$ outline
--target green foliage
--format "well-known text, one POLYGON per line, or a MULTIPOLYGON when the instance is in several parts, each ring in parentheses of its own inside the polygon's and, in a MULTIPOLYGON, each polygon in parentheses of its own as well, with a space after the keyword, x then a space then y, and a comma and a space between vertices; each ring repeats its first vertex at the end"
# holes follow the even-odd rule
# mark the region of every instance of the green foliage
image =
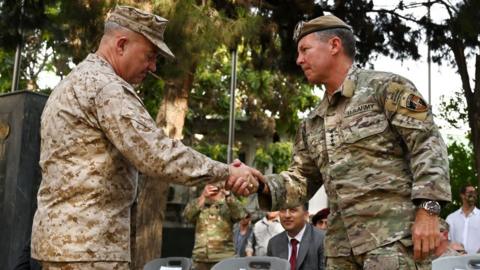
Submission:
POLYGON ((441 96, 440 111, 440 117, 448 122, 452 126, 456 128, 460 128, 460 126, 467 124, 468 120, 468 113, 466 108, 466 104, 465 97, 461 92, 455 92, 454 96, 450 99, 446 99, 445 96, 441 96))
MULTIPOLYGON (((226 163, 227 161, 227 153, 228 145, 222 144, 211 144, 203 142, 201 142, 193 147, 193 148, 201 153, 202 153, 215 160, 226 163)), ((234 147, 233 150, 233 157, 238 156, 238 149, 234 147)))
POLYGON ((13 62, 14 56, 12 53, 8 53, 7 51, 0 49, 0 93, 4 93, 10 91, 12 81, 13 71, 13 62))
POLYGON ((271 163, 273 166, 273 172, 276 173, 287 170, 291 160, 292 154, 292 150, 293 144, 290 142, 276 142, 268 145, 266 149, 262 147, 258 148, 257 149, 255 157, 255 166, 263 171, 268 168, 271 163))
POLYGON ((243 7, 235 6, 229 11, 233 13, 232 17, 227 16, 224 11, 215 9, 210 1, 206 1, 204 5, 196 3, 199 1, 187 0, 159 4, 155 9, 160 14, 170 19, 165 35, 166 42, 176 56, 175 62, 160 62, 159 67, 160 73, 168 78, 174 78, 185 74, 191 72, 192 68, 204 60, 209 59, 219 46, 224 45, 230 48, 234 48, 239 42, 241 38, 247 39, 258 34, 258 25, 261 24, 261 17, 252 15, 251 13, 245 11, 243 7))
MULTIPOLYGON (((300 120, 297 113, 309 110, 318 102, 318 98, 312 93, 313 88, 305 83, 301 78, 289 75, 285 75, 277 71, 265 69, 257 70, 253 64, 253 49, 243 46, 239 46, 237 67, 236 116, 254 122, 268 130, 275 129, 278 133, 294 135, 300 120), (276 123, 272 126, 272 119, 276 123)), ((231 62, 231 53, 226 46, 222 46, 215 52, 211 58, 204 61, 197 66, 194 84, 190 94, 190 99, 189 103, 191 111, 189 118, 204 118, 208 115, 227 116, 229 109, 229 97, 231 62)))
POLYGON ((460 207, 462 203, 459 194, 461 187, 467 184, 472 184, 476 186, 476 177, 474 159, 472 148, 472 146, 459 142, 453 142, 448 146, 449 160, 449 170, 451 186, 452 196, 452 202, 447 205, 442 211, 442 217, 445 217, 460 207))
POLYGON ((69 62, 78 63, 90 52, 94 50, 99 40, 103 27, 104 14, 113 3, 106 1, 86 1, 30 0, 24 1, 24 11, 23 16, 20 15, 21 1, 5 0, 0 7, 0 28, 9 30, 0 32, 0 62, 2 66, 0 70, 0 92, 10 91, 11 79, 13 71, 15 48, 22 39, 23 45, 19 89, 38 90, 37 81, 39 73, 43 71, 54 71, 57 75, 62 76, 70 72, 69 62), (22 17, 23 40, 17 30, 20 23, 22 17))

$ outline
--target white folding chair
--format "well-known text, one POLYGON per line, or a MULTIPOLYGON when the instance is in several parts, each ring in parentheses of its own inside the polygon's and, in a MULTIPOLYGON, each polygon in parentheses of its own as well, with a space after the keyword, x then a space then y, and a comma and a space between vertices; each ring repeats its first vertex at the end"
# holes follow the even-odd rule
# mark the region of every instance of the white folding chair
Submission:
POLYGON ((238 258, 238 257, 226 259, 221 261, 213 266, 212 270, 290 270, 290 265, 287 260, 275 257, 259 256, 254 256, 252 257, 244 257, 238 258))
POLYGON ((143 270, 160 270, 164 269, 179 270, 191 270, 192 264, 192 262, 190 258, 182 257, 165 257, 167 258, 163 258, 155 259, 147 263, 143 268, 143 270))
POLYGON ((480 254, 473 254, 471 255, 453 256, 441 257, 436 259, 432 261, 432 270, 475 270, 480 269, 480 254))

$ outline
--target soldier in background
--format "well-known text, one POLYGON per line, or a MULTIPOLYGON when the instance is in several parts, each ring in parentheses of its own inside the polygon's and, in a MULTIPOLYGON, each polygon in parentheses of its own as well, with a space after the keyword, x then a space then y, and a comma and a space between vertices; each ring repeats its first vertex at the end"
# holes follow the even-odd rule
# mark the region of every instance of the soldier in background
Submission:
POLYGON ((324 208, 324 209, 318 211, 311 219, 312 225, 321 230, 325 231, 328 227, 328 215, 330 214, 330 210, 328 208, 324 208))
POLYGON ((246 214, 243 204, 233 195, 228 191, 218 186, 207 184, 202 193, 198 198, 189 202, 184 209, 183 215, 188 222, 195 224, 195 242, 192 254, 195 270, 208 270, 221 260, 235 256, 235 252, 233 240, 233 226, 236 222, 241 220, 246 214))
POLYGON ((167 19, 130 7, 118 6, 110 13, 105 24, 105 30, 97 52, 89 55, 54 89, 47 102, 41 118, 41 145, 40 164, 42 171, 42 180, 38 193, 38 208, 34 217, 32 232, 32 257, 41 261, 43 269, 128 269, 131 260, 130 239, 131 207, 136 197, 138 170, 148 176, 168 179, 173 183, 188 185, 204 184, 210 182, 226 181, 230 177, 246 176, 238 181, 235 190, 242 193, 248 188, 255 188, 254 183, 249 183, 244 179, 250 179, 253 174, 261 178, 260 173, 243 165, 230 166, 210 159, 177 141, 168 138, 149 115, 133 86, 142 82, 148 73, 156 71, 156 61, 158 54, 170 59, 174 56, 163 40, 167 19))
POLYGON ((445 220, 440 218, 440 229, 441 237, 439 245, 436 249, 433 257, 438 258, 438 257, 453 256, 460 256, 466 254, 464 246, 461 243, 453 242, 448 239, 449 231, 449 225, 445 220))
MULTIPOLYGON (((440 211, 440 204, 451 200, 446 147, 434 122, 431 110, 412 83, 397 74, 360 69, 354 65, 355 47, 355 38, 350 26, 335 16, 327 15, 297 25, 294 35, 298 50, 297 64, 301 67, 308 81, 313 84, 324 84, 326 91, 322 101, 301 124, 297 133, 292 162, 288 170, 276 175, 267 176, 266 184, 261 183, 258 190, 260 205, 271 210, 286 208, 297 205, 307 200, 307 187, 325 185, 330 211, 325 243, 327 269, 403 269, 430 268, 429 262, 419 263, 432 253, 439 242, 438 215, 440 211)), ((227 186, 237 183, 232 180, 227 186)))

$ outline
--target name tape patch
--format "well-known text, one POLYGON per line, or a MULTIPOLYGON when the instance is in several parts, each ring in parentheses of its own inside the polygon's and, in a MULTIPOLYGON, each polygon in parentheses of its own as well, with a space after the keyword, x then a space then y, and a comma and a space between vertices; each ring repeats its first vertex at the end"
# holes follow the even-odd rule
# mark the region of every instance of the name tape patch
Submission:
POLYGON ((365 104, 361 104, 357 106, 347 110, 345 114, 347 117, 351 116, 368 111, 370 111, 374 110, 375 106, 375 103, 367 103, 365 104))

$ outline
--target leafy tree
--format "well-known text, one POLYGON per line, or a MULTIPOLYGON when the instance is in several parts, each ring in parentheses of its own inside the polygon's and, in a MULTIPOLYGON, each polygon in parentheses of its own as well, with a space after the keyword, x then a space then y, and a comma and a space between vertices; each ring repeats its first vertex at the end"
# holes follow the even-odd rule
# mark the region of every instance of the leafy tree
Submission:
POLYGON ((258 169, 263 170, 267 169, 271 165, 273 165, 273 173, 279 173, 283 171, 287 170, 291 160, 293 143, 289 142, 277 142, 275 143, 269 144, 266 148, 260 147, 257 149, 255 159, 255 165, 258 169))
POLYGON ((20 41, 23 46, 19 89, 37 90, 36 82, 41 71, 55 71, 60 77, 70 72, 69 63, 78 63, 85 57, 87 53, 93 51, 98 42, 102 32, 104 13, 114 4, 109 1, 97 1, 93 0, 81 1, 35 0, 25 0, 23 6, 23 16, 21 12, 22 1, 5 0, 0 6, 0 27, 5 30, 0 33, 0 62, 7 64, 2 67, 0 81, 0 92, 5 92, 10 90, 13 67, 13 57, 15 48, 20 41), (23 38, 18 31, 21 24, 23 31, 23 38))

